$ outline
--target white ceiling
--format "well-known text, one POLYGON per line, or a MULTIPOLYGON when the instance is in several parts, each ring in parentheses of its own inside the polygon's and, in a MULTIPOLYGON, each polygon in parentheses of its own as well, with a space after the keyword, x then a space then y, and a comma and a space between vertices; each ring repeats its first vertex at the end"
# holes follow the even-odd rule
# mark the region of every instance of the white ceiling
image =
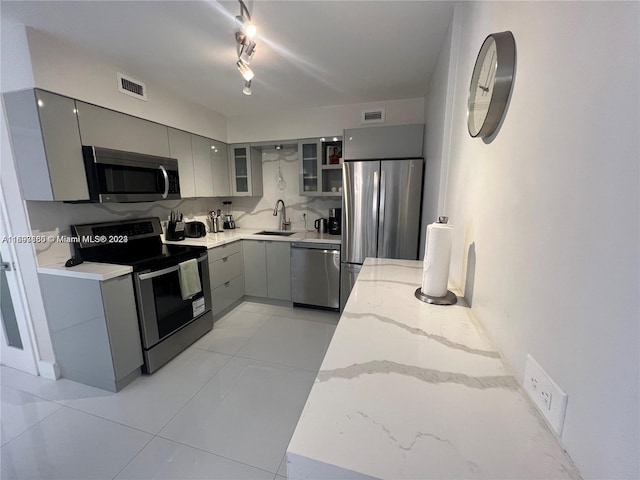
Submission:
POLYGON ((423 97, 453 12, 453 1, 263 1, 249 2, 253 20, 259 28, 258 48, 251 66, 255 73, 252 97, 242 95, 243 80, 235 66, 236 54, 233 17, 240 12, 238 1, 3 1, 0 12, 4 20, 24 24, 86 49, 144 82, 160 86, 183 97, 229 116, 288 109, 423 97))

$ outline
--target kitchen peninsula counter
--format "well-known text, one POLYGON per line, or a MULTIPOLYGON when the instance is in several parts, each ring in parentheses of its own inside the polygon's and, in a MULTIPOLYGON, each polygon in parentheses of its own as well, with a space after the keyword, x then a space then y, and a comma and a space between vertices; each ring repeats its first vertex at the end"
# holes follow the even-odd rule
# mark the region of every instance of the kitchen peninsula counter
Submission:
POLYGON ((543 420, 526 397, 512 373, 461 299, 456 306, 435 306, 418 301, 413 293, 421 283, 422 261, 367 259, 361 271, 335 332, 287 451, 288 479, 391 478, 395 479, 526 478, 580 478, 579 473, 543 420))

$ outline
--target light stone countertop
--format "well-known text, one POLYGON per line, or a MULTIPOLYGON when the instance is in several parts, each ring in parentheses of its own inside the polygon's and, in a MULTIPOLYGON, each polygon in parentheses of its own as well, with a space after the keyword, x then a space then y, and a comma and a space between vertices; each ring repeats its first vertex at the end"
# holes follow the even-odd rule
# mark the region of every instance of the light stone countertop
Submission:
MULTIPOLYGON (((228 230, 216 234, 210 233, 204 237, 196 238, 187 238, 182 241, 164 241, 164 243, 191 246, 204 246, 209 249, 226 244, 245 239, 281 241, 292 242, 318 242, 334 244, 341 244, 341 239, 340 235, 321 234, 314 232, 296 232, 292 235, 287 237, 264 235, 256 235, 256 233, 268 229, 238 229, 228 230)), ((38 273, 103 281, 133 272, 132 267, 120 265, 92 262, 85 262, 74 267, 65 267, 63 262, 38 267, 38 273)))
POLYGON ((238 228, 218 233, 208 233, 205 237, 193 238, 186 238, 180 241, 168 241, 164 240, 164 243, 194 246, 205 246, 210 249, 226 244, 245 239, 252 240, 263 240, 293 242, 317 242, 341 245, 341 235, 321 234, 316 232, 294 231, 293 235, 288 236, 266 235, 257 235, 258 232, 270 229, 260 229, 238 228))
POLYGON ((38 267, 38 273, 61 276, 103 281, 131 273, 133 270, 131 266, 126 266, 113 264, 90 262, 86 262, 72 267, 65 267, 63 263, 59 263, 38 267))
POLYGON ((355 478, 427 479, 505 479, 580 478, 580 474, 522 390, 512 373, 462 300, 456 306, 435 306, 418 301, 413 294, 421 284, 422 261, 367 259, 363 267, 340 320, 287 450, 288 479, 355 478))

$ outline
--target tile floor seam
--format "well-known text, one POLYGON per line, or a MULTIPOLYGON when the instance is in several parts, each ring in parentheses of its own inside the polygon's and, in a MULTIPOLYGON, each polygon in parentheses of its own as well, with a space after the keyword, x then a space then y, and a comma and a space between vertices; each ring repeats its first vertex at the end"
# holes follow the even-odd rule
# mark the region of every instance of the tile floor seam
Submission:
POLYGON ((287 365, 287 364, 264 360, 236 354, 234 357, 242 358, 242 359, 255 361, 258 362, 262 362, 266 364, 275 366, 284 367, 296 370, 301 370, 305 372, 314 373, 312 374, 317 375, 319 370, 315 370, 309 369, 303 367, 287 365))
POLYGON ((260 467, 255 466, 242 461, 225 456, 219 453, 212 452, 196 446, 180 441, 166 437, 163 437, 160 433, 155 436, 164 440, 175 443, 180 445, 200 451, 204 453, 216 456, 227 460, 247 466, 255 469, 263 471, 267 473, 273 473, 277 474, 277 472, 273 472, 260 467))
MULTIPOLYGON (((36 398, 50 402, 55 403, 62 406, 66 406, 66 404, 61 402, 69 402, 81 398, 79 395, 73 398, 64 400, 54 400, 32 392, 18 388, 14 386, 9 385, 5 385, 1 388, 8 388, 24 393, 31 395, 36 398)), ((39 375, 33 375, 37 378, 42 377, 39 375)), ((64 377, 59 378, 61 379, 55 380, 56 382, 63 379, 64 377)), ((67 379, 65 378, 65 380, 74 381, 67 379)), ((11 368, 10 366, 6 368, 11 368)))
POLYGON ((115 476, 112 477, 112 480, 115 480, 122 471, 137 458, 140 454, 151 442, 155 437, 156 439, 156 435, 152 435, 152 436, 145 445, 143 445, 141 449, 118 471, 115 476))
POLYGON ((201 391, 209 384, 212 379, 216 377, 219 373, 227 364, 234 356, 229 355, 227 359, 221 367, 216 371, 214 375, 209 378, 194 394, 194 395, 189 398, 176 412, 154 435, 158 436, 160 432, 182 411, 195 397, 201 391))
POLYGON ((64 408, 64 405, 60 405, 60 408, 59 408, 54 411, 50 413, 22 432, 15 437, 0 445, 0 449, 3 448, 26 433, 30 430, 38 425, 45 420, 51 416, 64 408))
POLYGON ((92 416, 96 418, 110 422, 115 424, 121 426, 132 429, 145 434, 153 436, 157 434, 144 430, 140 428, 129 425, 98 415, 94 413, 85 411, 68 405, 62 406, 74 411, 92 416))

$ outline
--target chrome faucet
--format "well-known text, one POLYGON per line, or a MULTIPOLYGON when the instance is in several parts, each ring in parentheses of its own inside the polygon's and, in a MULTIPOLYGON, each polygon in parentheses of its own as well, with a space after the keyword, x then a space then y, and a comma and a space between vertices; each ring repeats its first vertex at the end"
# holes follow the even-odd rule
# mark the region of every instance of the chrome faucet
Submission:
POLYGON ((282 204, 280 224, 279 229, 282 230, 287 230, 287 227, 290 227, 291 223, 291 222, 286 220, 286 207, 284 202, 282 199, 278 199, 275 206, 273 214, 273 216, 277 216, 278 214, 278 207, 280 203, 282 204))

